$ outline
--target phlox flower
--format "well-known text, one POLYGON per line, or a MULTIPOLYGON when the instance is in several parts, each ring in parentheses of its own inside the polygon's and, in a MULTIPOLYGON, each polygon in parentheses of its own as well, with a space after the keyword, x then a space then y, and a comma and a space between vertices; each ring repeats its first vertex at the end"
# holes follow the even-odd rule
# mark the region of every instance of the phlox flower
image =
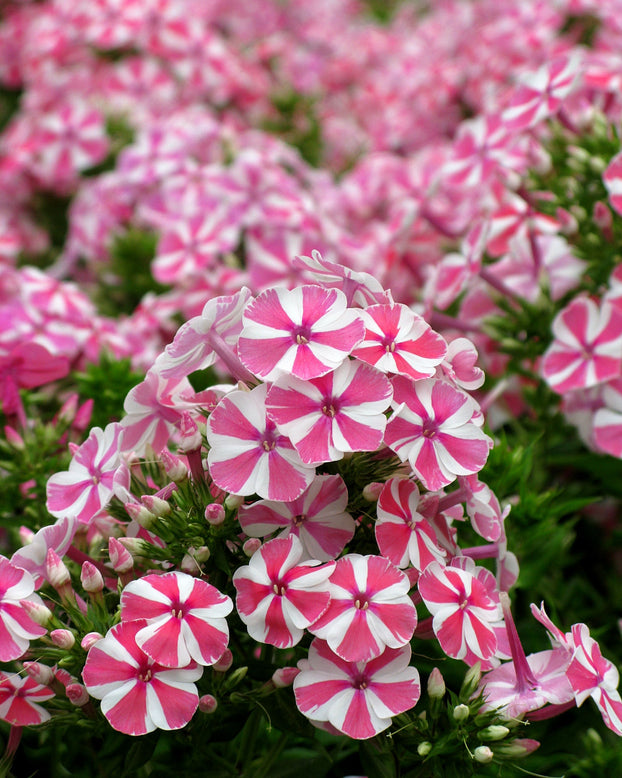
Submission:
POLYGON ((38 595, 34 594, 35 583, 30 573, 16 566, 4 557, 0 555, 0 661, 5 662, 19 658, 23 655, 29 646, 29 641, 38 638, 45 634, 47 630, 32 619, 24 608, 22 602, 27 599, 33 602, 42 603, 38 595))
POLYGON ((237 591, 236 608, 251 637, 261 642, 281 648, 288 648, 298 643, 303 635, 303 631, 316 621, 326 609, 329 603, 328 580, 335 563, 320 564, 317 560, 301 561, 303 552, 302 544, 294 534, 286 538, 277 538, 267 542, 253 554, 248 565, 237 569, 233 576, 233 582, 237 591))
POLYGON ((476 365, 478 358, 478 353, 473 343, 466 338, 458 337, 451 341, 448 346, 446 355, 440 366, 439 372, 446 376, 459 387, 468 391, 480 388, 486 379, 483 370, 476 365))
POLYGON ((469 653, 480 660, 487 660, 495 654, 498 643, 494 627, 501 618, 501 606, 490 595, 485 585, 470 571, 454 567, 444 567, 438 562, 433 562, 423 571, 418 583, 419 592, 433 617, 433 630, 440 643, 443 650, 447 655, 459 659, 465 659, 469 653))
POLYGON ((386 648, 382 655, 369 661, 349 662, 336 655, 324 640, 315 639, 311 645, 307 659, 300 660, 298 665, 301 671, 294 680, 293 687, 297 706, 302 713, 314 722, 327 722, 344 734, 355 739, 367 739, 387 729, 391 724, 391 717, 415 707, 420 695, 419 674, 415 667, 410 667, 411 649, 408 645, 396 649, 386 648))
POLYGON ((551 388, 559 394, 563 394, 570 390, 590 388, 600 383, 618 376, 622 371, 622 312, 605 301, 600 308, 591 298, 581 297, 574 300, 557 315, 552 325, 554 340, 544 355, 542 365, 542 374, 551 388))
POLYGON ((454 481, 458 475, 468 475, 479 471, 484 466, 492 442, 472 420, 477 409, 475 401, 468 395, 444 381, 436 379, 426 379, 415 382, 400 376, 393 379, 395 412, 387 425, 384 442, 404 461, 408 460, 414 472, 428 490, 435 491, 454 481))
POLYGON ((611 205, 618 214, 622 214, 622 151, 611 159, 608 166, 603 175, 603 181, 608 192, 611 205))
POLYGON ((48 687, 38 683, 28 675, 24 677, 17 674, 10 674, 0 671, 0 719, 6 721, 14 726, 30 726, 39 724, 50 719, 50 713, 38 704, 54 697, 54 692, 48 687))
POLYGON ((250 391, 236 390, 223 397, 209 417, 206 432, 209 445, 208 464, 212 480, 222 489, 237 495, 251 495, 256 493, 261 497, 273 500, 291 501, 297 498, 313 480, 314 468, 303 462, 288 438, 277 429, 273 420, 266 415, 266 398, 267 386, 263 384, 250 391))
POLYGON ((193 661, 200 665, 212 665, 221 657, 228 643, 229 633, 225 617, 234 609, 231 599, 206 582, 185 573, 175 571, 163 574, 153 574, 128 582, 121 595, 121 621, 147 620, 147 624, 136 633, 136 644, 157 663, 167 667, 185 667, 193 661))
POLYGON ((53 549, 59 557, 63 557, 71 545, 79 524, 77 518, 69 516, 58 520, 53 524, 43 527, 36 532, 29 543, 16 551, 11 558, 11 563, 30 572, 33 576, 35 581, 35 589, 39 589, 46 580, 46 558, 49 549, 53 549))
POLYGON ((105 506, 113 495, 113 476, 120 462, 118 443, 122 425, 118 423, 111 423, 103 430, 98 427, 92 429, 86 441, 77 449, 69 466, 69 470, 51 476, 47 483, 47 508, 52 515, 58 518, 75 517, 82 523, 89 523, 105 506))
POLYGON ((435 368, 446 355, 447 345, 443 337, 437 333, 418 315, 412 312, 407 306, 399 304, 370 306, 360 313, 365 327, 364 340, 352 351, 354 356, 370 364, 385 373, 399 373, 407 375, 414 379, 429 377, 435 375, 435 368))
POLYGON ((330 603, 327 610, 308 630, 315 635, 326 640, 333 651, 348 662, 366 661, 380 655, 387 648, 399 648, 408 643, 412 636, 417 622, 417 614, 414 604, 408 595, 410 583, 406 575, 383 556, 364 556, 357 554, 348 554, 338 560, 330 579, 330 603))
POLYGON ((182 728, 189 722, 198 706, 199 697, 195 683, 201 676, 204 669, 193 662, 182 669, 165 667, 155 662, 136 643, 136 634, 147 625, 143 620, 119 623, 90 648, 82 674, 84 683, 90 695, 101 700, 101 710, 113 728, 128 735, 143 735, 156 729, 173 730, 182 728))
POLYGON ((269 415, 282 433, 288 435, 303 461, 308 464, 339 460, 346 452, 375 450, 381 444, 386 423, 384 412, 388 407, 392 396, 391 386, 387 378, 369 365, 348 359, 334 371, 324 376, 306 381, 285 375, 274 383, 268 393, 266 403, 269 415))
POLYGON ((443 561, 447 553, 438 546, 435 531, 421 510, 419 490, 413 482, 404 478, 391 478, 384 485, 377 504, 377 520, 375 524, 375 534, 380 553, 398 567, 403 568, 411 565, 420 572, 432 561, 443 561))
POLYGON ((510 505, 502 511, 498 499, 487 485, 478 479, 475 474, 458 479, 461 486, 466 492, 466 509, 474 530, 485 539, 492 542, 499 540, 503 530, 503 523, 510 510, 510 505))
POLYGON ((327 561, 336 558, 354 535, 355 523, 351 515, 346 512, 348 501, 348 490, 342 478, 338 475, 317 475, 309 487, 295 500, 287 502, 260 500, 250 505, 241 507, 238 513, 238 519, 242 528, 247 535, 254 537, 263 537, 283 527, 279 537, 285 537, 290 533, 296 535, 302 543, 305 558, 327 561))
POLYGON ((292 290, 266 289, 248 307, 244 314, 244 326, 238 342, 239 355, 244 365, 256 375, 267 380, 273 380, 285 372, 304 380, 324 375, 339 366, 363 337, 364 328, 357 311, 348 309, 345 295, 337 289, 324 289, 318 286, 306 285, 292 290))
POLYGON ((593 441, 600 451, 622 459, 622 378, 616 378, 603 386, 602 397, 604 407, 599 408, 593 415, 593 441))

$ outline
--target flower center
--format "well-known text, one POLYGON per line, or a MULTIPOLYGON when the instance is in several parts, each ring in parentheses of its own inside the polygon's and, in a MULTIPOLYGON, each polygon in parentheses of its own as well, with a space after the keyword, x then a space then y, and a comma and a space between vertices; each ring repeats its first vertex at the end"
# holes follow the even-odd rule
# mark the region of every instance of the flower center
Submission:
POLYGON ((353 687, 360 690, 365 690, 369 685, 369 678, 363 673, 359 673, 353 677, 352 682, 353 687))
POLYGON ((339 404, 336 398, 329 397, 325 397, 322 408, 322 412, 331 419, 335 417, 339 410, 339 404))
POLYGON ((422 435, 429 439, 434 438, 438 430, 438 426, 434 420, 430 419, 426 419, 423 423, 422 428, 422 435))
POLYGON ((302 345, 308 343, 311 338, 311 333, 308 327, 301 326, 296 329, 292 334, 295 341, 298 345, 302 345))
POLYGON ((366 594, 359 592, 356 596, 354 600, 354 604, 357 609, 363 610, 367 610, 369 606, 369 600, 366 594))
POLYGON ((273 584, 273 591, 275 595, 280 596, 284 596, 288 588, 280 581, 278 581, 273 584))
POLYGON ((145 683, 151 682, 150 681, 152 677, 152 669, 148 668, 138 675, 138 680, 145 683))
POLYGON ((294 516, 292 520, 292 524, 296 527, 298 527, 304 523, 307 519, 307 515, 305 514, 299 514, 295 516, 294 516))

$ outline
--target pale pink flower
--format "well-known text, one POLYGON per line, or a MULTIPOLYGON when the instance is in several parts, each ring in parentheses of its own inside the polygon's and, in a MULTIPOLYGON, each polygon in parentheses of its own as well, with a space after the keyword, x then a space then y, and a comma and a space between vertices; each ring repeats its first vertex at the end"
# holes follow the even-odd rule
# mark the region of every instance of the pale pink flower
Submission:
POLYGON ((199 697, 195 683, 201 676, 204 669, 193 662, 182 669, 165 667, 153 661, 136 643, 136 634, 147 625, 143 620, 119 623, 90 648, 82 675, 84 683, 90 695, 101 700, 101 710, 113 728, 128 735, 143 735, 156 729, 173 730, 182 728, 190 721, 198 706, 199 697))
POLYGON ((21 657, 29 647, 30 641, 38 638, 45 634, 47 630, 33 620, 22 603, 26 600, 32 603, 42 604, 41 599, 34 593, 35 583, 31 574, 25 570, 16 566, 4 557, 0 555, 0 661, 7 662, 21 657))
POLYGON ((303 462, 287 437, 279 432, 271 418, 266 415, 266 398, 267 386, 263 384, 250 391, 236 390, 223 397, 209 417, 206 430, 209 446, 208 463, 210 474, 217 486, 229 492, 239 495, 256 495, 273 500, 290 501, 297 498, 310 485, 314 475, 314 468, 303 462))
POLYGON ((303 558, 316 559, 324 562, 336 558, 354 535, 355 523, 351 515, 346 512, 348 501, 348 490, 342 478, 338 475, 317 475, 309 487, 296 500, 287 502, 264 500, 260 500, 250 505, 241 507, 238 513, 238 520, 245 533, 253 537, 264 537, 278 529, 284 528, 277 537, 286 537, 291 533, 299 538, 303 547, 303 558))
POLYGON ((500 539, 503 529, 503 523, 510 510, 510 505, 502 511, 498 499, 487 485, 478 479, 475 474, 459 478, 459 482, 466 493, 466 509, 474 530, 485 539, 493 542, 500 539))
POLYGON ((377 504, 377 519, 375 523, 375 534, 380 553, 398 567, 403 568, 411 565, 419 572, 423 571, 431 561, 444 562, 446 552, 439 547, 434 529, 423 512, 424 509, 417 486, 410 479, 400 478, 391 478, 384 485, 377 504))
POLYGON ((121 427, 117 422, 106 426, 105 431, 97 427, 92 430, 88 438, 76 451, 67 471, 56 474, 49 478, 47 484, 47 508, 52 515, 58 518, 75 517, 82 523, 89 523, 106 505, 113 495, 113 478, 120 461, 118 443, 121 427))
POLYGON ((58 520, 53 524, 43 527, 36 532, 29 543, 16 551, 11 558, 11 563, 28 571, 34 576, 36 589, 40 588, 46 580, 46 561, 48 550, 52 549, 62 558, 71 545, 79 524, 77 518, 70 516, 58 520))
POLYGON ((313 634, 326 640, 333 651, 346 661, 353 662, 365 661, 380 655, 387 648, 399 648, 408 643, 412 636, 417 622, 417 612, 408 594, 410 583, 406 575, 385 558, 380 556, 362 556, 358 554, 349 554, 338 560, 330 579, 330 603, 328 609, 309 629, 313 634))
POLYGON ((384 375, 367 364, 348 359, 333 372, 307 381, 287 376, 282 377, 269 390, 266 403, 269 415, 284 434, 288 435, 304 462, 310 464, 342 459, 345 452, 362 451, 374 451, 381 444, 386 423, 385 412, 389 405, 392 394, 391 385, 384 375))
POLYGON ((156 662, 167 667, 185 667, 193 661, 200 665, 210 666, 219 660, 228 644, 229 632, 225 618, 233 608, 232 600, 207 582, 181 572, 170 572, 162 575, 152 574, 130 582, 125 587, 121 596, 121 621, 147 620, 147 624, 136 633, 136 644, 156 662))
POLYGON ((408 460, 414 472, 428 490, 435 491, 452 482, 459 475, 468 475, 479 471, 485 464, 492 441, 473 421, 478 406, 470 396, 442 380, 426 379, 415 382, 400 376, 393 379, 395 412, 387 425, 384 441, 403 461, 408 460))
POLYGON ((311 645, 307 659, 299 660, 300 672, 294 680, 294 692, 297 706, 302 713, 314 722, 327 722, 340 732, 354 739, 367 739, 387 729, 392 724, 392 717, 414 707, 420 696, 419 672, 414 667, 410 667, 411 650, 409 645, 395 649, 387 648, 380 656, 368 661, 351 662, 343 659, 334 653, 325 641, 316 638, 311 645))
POLYGON ((238 344, 240 358, 247 368, 256 375, 267 380, 274 380, 285 372, 304 380, 322 376, 339 366, 363 337, 364 327, 357 312, 347 308, 346 296, 338 289, 324 289, 318 286, 306 285, 292 290, 276 289, 264 290, 248 307, 244 314, 244 326, 238 344))
POLYGON ((608 192, 611 205, 618 214, 622 214, 622 151, 611 159, 603 175, 603 181, 608 192))
POLYGON ((237 591, 236 608, 249 633, 255 640, 282 648, 292 647, 301 640, 304 630, 317 620, 329 605, 328 579, 334 568, 334 563, 321 564, 318 560, 301 561, 303 552, 302 544, 296 536, 290 534, 288 538, 277 538, 266 543, 253 554, 248 565, 237 569, 233 576, 233 582, 237 591))
POLYGON ((601 451, 622 459, 622 378, 617 378, 603 385, 602 394, 603 407, 599 407, 593 415, 592 420, 593 424, 592 433, 594 445, 601 451))
POLYGON ((38 683, 28 675, 24 677, 17 674, 10 674, 0 671, 0 718, 17 727, 37 725, 50 719, 50 713, 38 704, 54 697, 54 693, 49 687, 38 683))
POLYGON ((439 368, 439 374, 443 374, 461 388, 469 391, 480 388, 486 379, 483 370, 476 365, 478 358, 478 352, 473 343, 466 338, 459 337, 449 342, 446 355, 439 368))

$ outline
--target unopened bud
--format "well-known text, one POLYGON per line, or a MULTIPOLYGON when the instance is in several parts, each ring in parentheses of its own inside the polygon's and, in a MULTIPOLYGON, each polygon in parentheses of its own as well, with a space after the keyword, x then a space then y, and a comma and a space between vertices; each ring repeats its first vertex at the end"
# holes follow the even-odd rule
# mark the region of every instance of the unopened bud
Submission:
POLYGON ((153 525, 156 517, 148 508, 141 504, 129 502, 124 506, 127 513, 131 519, 135 521, 141 526, 146 529, 150 529, 153 525))
POLYGON ((140 556, 144 549, 144 543, 140 538, 136 537, 122 537, 117 540, 131 555, 136 556, 140 556))
POLYGON ((160 453, 159 457, 164 467, 166 473, 171 480, 176 483, 180 483, 188 479, 188 469, 181 459, 172 454, 168 449, 163 449, 160 453))
POLYGON ((205 518, 207 522, 213 526, 221 525, 225 521, 226 515, 224 507, 217 503, 211 503, 205 507, 205 518))
POLYGON ((227 679, 225 683, 225 688, 229 690, 232 689, 240 683, 246 676, 248 671, 248 667, 244 666, 242 667, 238 667, 227 679))
POLYGON ((130 572, 133 568, 134 562, 132 555, 120 541, 113 537, 109 538, 109 555, 112 566, 116 573, 123 574, 130 572))
POLYGON ((277 688, 283 688, 291 686, 295 678, 301 671, 296 667, 282 667, 275 670, 272 676, 272 681, 277 688))
POLYGON ((596 226, 603 231, 607 231, 611 229, 613 222, 613 216, 609 207, 602 201, 598 201, 594 204, 592 217, 596 226))
POLYGON ((428 679, 427 688, 428 694, 431 698, 438 699, 442 699, 446 692, 446 686, 442 675, 439 669, 435 667, 431 672, 428 679))
POLYGON ((495 755, 501 757, 512 759, 513 758, 523 758, 534 752, 540 745, 539 741, 526 738, 517 738, 510 741, 499 742, 495 746, 495 755))
POLYGON ((104 582, 102 574, 93 563, 87 560, 83 564, 81 570, 81 582, 84 589, 87 593, 96 593, 101 592, 104 588, 104 582))
POLYGON ((199 450, 203 444, 202 436, 196 423, 190 414, 185 410, 182 414, 180 422, 180 450, 187 452, 199 450))
POLYGON ((22 437, 15 429, 8 425, 4 427, 5 436, 7 441, 14 449, 22 451, 25 449, 25 443, 22 437))
POLYGON ((364 487, 362 493, 363 498, 370 502, 377 502, 377 501, 384 486, 384 484, 379 482, 371 482, 364 487))
POLYGON ((429 741, 424 741, 419 744, 417 748, 417 752, 419 756, 424 757, 428 755, 431 751, 433 746, 429 741))
POLYGON ((470 698, 475 692, 479 685, 481 677, 481 662, 477 661, 466 673, 460 691, 460 698, 470 698))
POLYGON ((20 602, 22 608, 33 621, 42 626, 46 627, 52 616, 52 612, 42 602, 38 602, 27 599, 25 599, 20 602))
POLYGON ((464 704, 458 704, 453 710, 453 717, 455 721, 460 722, 466 721, 469 717, 470 713, 470 710, 468 706, 464 704))
POLYGON ((242 549, 245 555, 250 558, 261 546, 261 541, 257 538, 249 538, 243 543, 242 549))
POLYGON ((73 392, 64 402, 58 412, 57 419, 60 422, 70 425, 73 421, 77 412, 79 398, 77 393, 73 392))
POLYGON ((75 637, 71 631, 66 629, 57 629, 50 632, 50 637, 53 643, 58 647, 63 649, 70 650, 75 644, 75 637))
POLYGON ((226 648, 218 661, 211 666, 214 671, 223 673, 229 670, 233 663, 233 655, 230 649, 226 648))
POLYGON ((207 714, 211 714, 215 712, 218 706, 218 703, 215 697, 209 694, 204 694, 199 700, 198 706, 200 711, 207 714))
POLYGON ((29 676, 38 683, 44 685, 50 685, 54 680, 54 673, 51 668, 38 662, 27 662, 29 661, 23 663, 23 667, 29 676))
POLYGON ((77 431, 84 431, 89 427, 94 405, 94 399, 88 399, 77 410, 72 426, 77 431))
POLYGON ((50 548, 47 552, 46 557, 46 577, 49 582, 55 589, 59 590, 71 585, 71 579, 70 574, 66 566, 62 560, 54 550, 50 548))
POLYGON ((155 495, 142 495, 140 499, 144 506, 154 515, 158 517, 163 517, 167 515, 171 512, 171 505, 165 500, 155 495))
POLYGON ((494 741, 501 740, 507 736, 510 732, 509 728, 503 725, 490 725, 476 734, 479 740, 486 741, 494 741))
POLYGON ((224 504, 228 509, 233 510, 238 508, 244 504, 244 497, 240 495, 229 494, 224 500, 224 504))
POLYGON ((74 706, 78 707, 82 707, 89 702, 89 695, 84 685, 79 683, 71 683, 66 686, 65 690, 67 697, 74 706))
POLYGON ((473 759, 477 762, 481 764, 487 764, 491 762, 494 755, 492 750, 487 746, 479 746, 473 750, 473 759))
POLYGON ((29 545, 32 541, 35 535, 35 533, 29 528, 22 525, 19 529, 18 532, 21 542, 23 546, 29 545))
POLYGON ((103 638, 103 636, 101 633, 93 631, 86 634, 82 639, 80 644, 82 648, 87 652, 95 643, 103 638))

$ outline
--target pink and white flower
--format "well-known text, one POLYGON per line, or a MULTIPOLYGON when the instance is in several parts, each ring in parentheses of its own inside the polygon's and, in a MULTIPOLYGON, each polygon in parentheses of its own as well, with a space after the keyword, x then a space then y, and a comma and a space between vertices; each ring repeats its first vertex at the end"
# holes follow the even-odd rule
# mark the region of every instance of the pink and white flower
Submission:
POLYGON ((119 623, 90 648, 82 675, 84 683, 90 695, 101 700, 101 710, 113 728, 128 735, 143 735, 156 729, 173 730, 182 728, 189 722, 198 707, 199 697, 195 683, 202 675, 204 669, 193 662, 182 669, 166 667, 157 663, 136 644, 136 634, 147 625, 145 620, 119 623))
POLYGON ((479 471, 485 464, 492 441, 473 421, 479 407, 470 396, 444 381, 436 379, 427 379, 415 382, 400 376, 393 379, 395 412, 387 425, 384 442, 404 461, 408 460, 414 472, 428 490, 435 491, 454 481, 458 475, 468 475, 479 471))
POLYGON ((238 344, 240 358, 247 368, 256 375, 267 380, 274 380, 285 372, 304 380, 319 377, 338 367, 362 339, 364 330, 357 311, 347 308, 345 295, 337 289, 324 289, 318 286, 308 285, 289 290, 281 289, 268 289, 261 293, 248 307, 244 315, 244 326, 238 344))
POLYGON ((42 604, 41 599, 34 593, 35 583, 30 573, 16 566, 4 557, 0 555, 0 661, 7 662, 21 657, 29 647, 30 641, 39 638, 48 631, 32 619, 23 605, 24 600, 28 600, 33 603, 42 604))
POLYGON ((303 546, 294 534, 286 538, 276 538, 266 543, 251 557, 249 565, 240 568, 233 574, 233 583, 237 590, 236 607, 252 638, 279 648, 288 648, 298 643, 303 635, 303 631, 316 621, 329 605, 328 579, 334 568, 334 563, 321 564, 318 560, 302 560, 303 546))
POLYGON ((269 415, 282 433, 288 435, 303 461, 308 464, 339 460, 346 452, 375 450, 381 444, 386 423, 385 411, 388 407, 392 396, 391 384, 384 375, 369 365, 349 359, 328 375, 306 381, 294 377, 284 376, 269 389, 266 402, 269 415))
POLYGON ((11 558, 11 563, 31 573, 35 581, 35 589, 39 589, 44 583, 46 579, 46 561, 48 550, 52 549, 62 558, 71 545, 79 524, 78 520, 74 517, 66 517, 58 520, 53 524, 43 527, 35 533, 29 543, 15 552, 11 558))
POLYGON ((313 634, 326 640, 333 651, 348 662, 366 661, 380 655, 387 648, 399 648, 407 644, 413 635, 417 622, 417 612, 409 595, 410 583, 406 575, 383 556, 363 556, 359 554, 348 554, 337 561, 335 568, 330 578, 330 603, 327 610, 309 629, 313 634))
POLYGON ((338 475, 317 475, 305 492, 294 501, 286 502, 260 500, 250 505, 241 507, 238 513, 238 519, 242 528, 247 535, 254 537, 265 537, 280 528, 284 528, 278 536, 283 538, 292 533, 299 538, 303 547, 303 558, 316 559, 324 562, 336 558, 354 535, 355 523, 351 515, 346 512, 348 501, 348 490, 342 478, 338 475))
POLYGON ((136 633, 136 644, 157 663, 167 667, 185 667, 193 661, 204 666, 213 665, 222 655, 228 643, 229 633, 225 617, 234 609, 231 599, 206 582, 185 573, 173 571, 162 575, 152 574, 130 582, 125 587, 121 596, 121 621, 147 620, 147 624, 136 633))
POLYGON ((333 652, 325 641, 316 638, 311 645, 307 659, 299 660, 300 672, 294 680, 294 692, 297 706, 302 713, 314 722, 327 722, 345 735, 355 739, 367 739, 387 729, 392 724, 392 717, 414 707, 420 696, 419 674, 415 667, 410 667, 411 650, 409 645, 396 649, 386 648, 382 655, 368 661, 352 662, 344 660, 333 652))
POLYGON ((47 686, 38 683, 28 675, 24 677, 17 674, 10 674, 0 671, 0 719, 6 721, 16 727, 38 725, 50 719, 50 713, 38 704, 51 699, 55 696, 53 691, 47 686))
POLYGON ((209 445, 208 463, 210 474, 217 486, 226 491, 243 496, 255 494, 271 500, 291 501, 297 498, 310 484, 314 476, 314 468, 303 462, 288 438, 278 430, 274 422, 266 413, 266 400, 267 386, 263 384, 250 391, 236 390, 223 397, 209 417, 207 425, 207 437, 209 445))

